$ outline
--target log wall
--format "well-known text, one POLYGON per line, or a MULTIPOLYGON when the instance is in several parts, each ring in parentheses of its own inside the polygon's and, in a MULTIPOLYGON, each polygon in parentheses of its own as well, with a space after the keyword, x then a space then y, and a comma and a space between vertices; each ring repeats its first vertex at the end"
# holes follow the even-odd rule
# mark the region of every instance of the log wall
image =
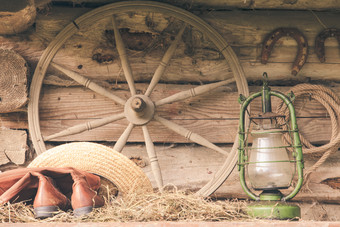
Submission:
MULTIPOLYGON (((205 20, 221 34, 232 46, 241 62, 248 81, 253 82, 260 80, 264 71, 268 73, 272 84, 283 84, 290 85, 303 82, 321 83, 329 85, 339 80, 337 73, 340 69, 340 56, 338 44, 335 38, 326 39, 326 62, 321 64, 314 53, 314 40, 317 34, 324 29, 322 23, 330 27, 340 27, 339 13, 331 12, 289 11, 236 11, 202 13, 200 16, 205 20), (290 72, 297 50, 296 41, 287 37, 281 39, 276 45, 266 66, 260 63, 260 56, 263 38, 276 27, 296 27, 306 35, 310 46, 307 62, 297 76, 292 76, 290 72)), ((232 143, 237 127, 238 111, 236 105, 237 93, 220 90, 202 100, 198 99, 192 99, 189 108, 184 111, 180 109, 188 103, 170 105, 161 112, 170 113, 170 119, 183 120, 183 125, 190 125, 192 130, 203 130, 203 134, 215 139, 215 142, 221 142, 232 143), (217 136, 209 132, 204 132, 204 125, 215 124, 220 130, 216 133, 228 136, 217 136), (233 109, 227 104, 232 101, 233 109), (215 112, 211 111, 212 107, 215 112)), ((44 129, 51 133, 68 127, 73 124, 67 120, 73 113, 79 117, 78 122, 89 120, 91 116, 82 119, 82 113, 77 113, 88 106, 87 112, 96 113, 97 117, 115 113, 100 108, 108 102, 105 98, 96 96, 95 100, 98 104, 93 106, 88 103, 77 102, 71 107, 67 106, 70 100, 82 96, 89 96, 94 95, 91 91, 69 86, 76 85, 74 81, 67 80, 53 73, 47 75, 46 84, 67 86, 67 89, 60 88, 56 89, 47 88, 42 103, 44 111, 41 115, 56 122, 53 126, 42 123, 44 129)), ((36 21, 36 30, 12 37, 0 37, 0 41, 3 47, 14 49, 28 60, 31 66, 35 66, 48 42, 66 25, 78 16, 90 10, 85 8, 68 8, 53 7, 50 13, 46 15, 39 14, 36 21)), ((101 65, 94 61, 87 60, 95 50, 101 47, 96 40, 90 40, 77 36, 72 42, 68 44, 68 48, 59 52, 54 61, 66 68, 76 71, 89 78, 107 78, 108 65, 101 65)), ((305 112, 300 114, 302 125, 301 129, 313 143, 318 143, 328 141, 329 133, 324 133, 320 136, 313 136, 318 129, 315 125, 322 124, 325 132, 329 124, 327 114, 321 106, 312 101, 310 105, 311 110, 304 109, 305 112)), ((175 81, 180 80, 191 82, 197 82, 197 71, 193 71, 192 59, 184 55, 184 58, 174 59, 165 80, 175 81), (188 67, 178 77, 176 61, 180 61, 183 67, 188 67)), ((201 82, 220 80, 215 76, 225 70, 225 66, 215 59, 198 67, 201 82), (215 73, 210 73, 212 69, 215 73)), ((96 133, 102 134, 104 139, 114 141, 125 127, 126 122, 121 122, 96 133), (117 131, 117 135, 113 134, 117 131)), ((15 115, 2 115, 2 126, 13 128, 28 128, 24 121, 15 121, 23 116, 15 115)), ((142 62, 137 58, 138 65, 133 65, 136 75, 144 69, 142 65, 149 65, 148 70, 152 73, 159 62, 157 54, 155 59, 149 58, 142 62)), ((161 97, 179 90, 184 90, 189 87, 176 85, 172 87, 167 86, 159 89, 160 93, 154 95, 161 97), (163 88, 170 93, 162 92, 163 88)), ((162 138, 155 140, 161 142, 185 142, 180 138, 173 135, 155 133, 162 138)), ((79 140, 79 137, 95 140, 87 135, 82 135, 78 137, 69 137, 67 141, 79 140)), ((120 66, 114 63, 109 66, 111 71, 118 71, 120 66)), ((137 132, 131 139, 137 142, 143 140, 137 132)), ((146 85, 141 84, 139 89, 143 90, 146 85)), ((289 90, 289 85, 281 90, 289 90)), ((122 92, 125 88, 117 88, 122 92)), ((254 87, 252 91, 259 89, 254 87)), ((305 105, 302 99, 301 105, 305 105)), ((215 54, 209 52, 210 56, 215 54)))
MULTIPOLYGON (((340 28, 340 12, 328 10, 339 7, 336 1, 323 1, 322 5, 313 1, 300 1, 294 3, 277 4, 283 1, 256 1, 211 1, 207 2, 198 0, 193 7, 193 12, 206 21, 222 35, 232 47, 240 61, 249 83, 250 92, 258 91, 263 72, 268 72, 273 89, 286 93, 293 85, 305 82, 325 85, 340 95, 339 77, 340 67, 340 57, 339 44, 335 38, 330 38, 325 42, 326 50, 326 63, 320 63, 315 54, 314 45, 315 38, 324 28, 340 28), (270 32, 279 27, 296 27, 306 36, 309 46, 307 62, 297 76, 292 76, 290 73, 297 49, 296 41, 288 37, 282 38, 276 45, 266 65, 261 64, 260 57, 263 39, 270 32), (210 7, 218 7, 225 10, 205 10, 210 7), (243 10, 239 7, 257 10, 243 10), (310 11, 315 9, 328 11, 310 11)), ((228 151, 236 136, 239 113, 238 94, 234 84, 214 90, 207 95, 164 106, 158 110, 159 114, 203 136, 213 142, 223 144, 228 151)), ((45 79, 41 100, 41 127, 45 134, 53 134, 81 122, 85 122, 122 111, 122 107, 101 96, 79 86, 56 72, 50 71, 45 79)), ((202 187, 206 181, 212 177, 224 160, 220 155, 208 152, 196 146, 189 144, 186 139, 171 132, 156 123, 150 123, 151 138, 157 143, 156 148, 166 183, 172 183, 182 187, 190 186, 194 189, 202 187)), ((24 33, 13 36, 0 36, 0 47, 15 50, 24 57, 33 70, 44 50, 58 32, 80 15, 91 10, 91 8, 74 8, 70 5, 61 7, 53 5, 47 12, 38 13, 34 27, 24 33)), ((227 71, 216 51, 212 50, 208 53, 204 53, 208 58, 203 65, 197 67, 189 56, 184 55, 174 60, 164 84, 158 86, 152 98, 159 99, 190 88, 198 84, 220 80, 218 72, 227 71), (176 73, 179 62, 184 66, 181 76, 176 73), (174 84, 180 80, 183 84, 174 84)), ((66 48, 59 52, 55 58, 55 62, 94 80, 103 79, 108 80, 108 66, 89 60, 95 51, 104 46, 95 39, 88 39, 80 34, 66 44, 66 48)), ((309 186, 310 191, 306 188, 296 197, 296 201, 338 204, 340 196, 337 181, 340 177, 338 173, 339 154, 334 154, 312 177, 309 186)), ((299 128, 302 134, 314 144, 323 144, 330 140, 331 126, 329 115, 322 105, 307 96, 297 100, 294 104, 297 110, 299 128)), ((128 125, 125 119, 102 128, 76 135, 55 139, 51 145, 74 141, 104 141, 112 146, 128 125)), ((145 161, 144 171, 152 179, 152 175, 143 143, 139 143, 144 141, 141 130, 135 130, 129 139, 139 145, 130 145, 122 152, 130 157, 138 157, 145 161)), ((0 127, 10 129, 28 129, 26 112, 0 114, 0 127)), ((216 196, 245 198, 239 185, 236 171, 231 178, 216 192, 216 196)), ((147 74, 153 72, 158 63, 159 55, 154 58, 150 57, 141 61, 136 57, 137 64, 133 65, 136 74, 142 73, 147 74), (141 64, 148 64, 150 71, 145 71, 141 64)), ((109 85, 122 98, 129 96, 126 85, 109 85)), ((310 166, 316 161, 316 157, 306 156, 306 167, 310 166)), ((147 84, 141 80, 137 85, 138 91, 145 91, 147 84)), ((87 0, 88 4, 101 5, 108 1, 87 0)), ((119 70, 118 60, 109 66, 112 71, 119 70)), ((260 102, 251 105, 254 110, 260 110, 260 102)), ((273 107, 278 103, 274 98, 273 107)), ((119 82, 119 75, 114 82, 119 82)))
MULTIPOLYGON (((339 81, 339 77, 335 74, 339 70, 340 56, 337 40, 334 37, 327 39, 325 43, 326 51, 326 63, 320 63, 316 56, 314 49, 314 44, 316 36, 326 28, 336 28, 340 27, 339 17, 340 13, 334 12, 288 11, 244 11, 234 10, 234 11, 202 13, 199 16, 206 21, 222 35, 233 48, 240 60, 246 74, 248 80, 258 80, 264 71, 269 73, 271 80, 292 80, 297 81, 326 80, 339 81), (260 56, 263 40, 266 35, 278 27, 296 27, 306 36, 309 46, 308 57, 307 62, 296 77, 290 75, 291 67, 296 55, 297 47, 295 40, 288 37, 280 39, 273 51, 266 66, 260 63, 260 56)), ((66 25, 76 18, 90 9, 80 9, 60 8, 56 7, 47 15, 38 15, 36 23, 36 32, 33 32, 15 37, 0 37, 0 41, 3 48, 13 48, 30 62, 34 66, 37 62, 42 52, 51 39, 66 25)), ((93 62, 89 62, 82 58, 90 55, 94 49, 101 47, 93 40, 82 40, 80 36, 73 42, 79 44, 57 56, 57 62, 72 70, 78 71, 87 76, 92 77, 95 71, 97 76, 105 76, 107 72, 106 67, 99 67, 93 62), (72 61, 69 61, 69 56, 75 56, 79 56, 72 61), (82 71, 77 68, 79 65, 83 66, 82 71), (86 47, 86 49, 78 47, 80 46, 86 47)), ((190 81, 193 81, 192 73, 188 72, 185 78, 190 81)), ((185 63, 191 66, 191 59, 184 59, 185 63)), ((151 65, 155 64, 151 58, 147 63, 151 65)), ((210 77, 205 80, 217 80, 210 77)), ((216 71, 224 69, 219 69, 217 64, 216 71)), ((203 74, 206 73, 203 68, 203 74)))
MULTIPOLYGON (((258 0, 254 1, 248 0, 241 1, 237 0, 212 0, 208 1, 202 0, 181 0, 177 1, 171 0, 165 0, 161 1, 171 4, 190 10, 219 10, 224 9, 228 10, 233 9, 279 9, 302 10, 314 10, 318 11, 327 10, 335 10, 340 8, 339 0, 310 1, 308 0, 274 0, 270 1, 264 0, 258 0)), ((109 3, 115 2, 115 0, 78 0, 72 4, 87 5, 101 5, 109 3)), ((37 5, 39 5, 50 0, 35 0, 37 5)), ((66 2, 63 0, 54 0, 55 3, 62 2, 66 2)))

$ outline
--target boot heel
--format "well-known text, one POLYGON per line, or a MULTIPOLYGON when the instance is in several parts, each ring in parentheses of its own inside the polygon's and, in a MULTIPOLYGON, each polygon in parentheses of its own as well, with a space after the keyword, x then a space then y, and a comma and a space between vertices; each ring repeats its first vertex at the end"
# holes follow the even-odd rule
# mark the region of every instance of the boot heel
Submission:
POLYGON ((35 218, 39 218, 42 219, 54 216, 57 211, 58 211, 58 207, 54 206, 40 206, 42 207, 38 207, 34 208, 35 218))
POLYGON ((85 215, 91 212, 92 212, 93 208, 92 206, 85 206, 87 207, 83 207, 74 209, 73 213, 74 213, 75 216, 80 216, 85 215))

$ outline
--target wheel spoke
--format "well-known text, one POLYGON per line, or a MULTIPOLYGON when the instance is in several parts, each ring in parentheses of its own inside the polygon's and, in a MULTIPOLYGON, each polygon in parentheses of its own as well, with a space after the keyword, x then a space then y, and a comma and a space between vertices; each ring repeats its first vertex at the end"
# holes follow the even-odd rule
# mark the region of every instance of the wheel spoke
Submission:
POLYGON ((127 141, 130 135, 133 128, 134 128, 134 124, 130 123, 129 124, 123 133, 117 141, 114 147, 114 150, 118 151, 116 152, 121 152, 127 141))
POLYGON ((235 80, 234 78, 230 79, 214 83, 203 85, 193 88, 180 92, 160 100, 156 101, 154 105, 159 106, 182 100, 199 95, 204 94, 202 93, 208 92, 217 88, 221 86, 229 84, 236 81, 235 80))
POLYGON ((77 73, 70 70, 64 68, 54 63, 51 63, 52 66, 62 72, 66 75, 74 80, 80 84, 88 88, 97 93, 109 98, 119 104, 124 105, 126 101, 115 95, 109 90, 104 88, 87 78, 77 73))
POLYGON ((82 132, 91 130, 105 125, 121 119, 125 117, 125 114, 123 113, 119 113, 121 114, 118 114, 100 119, 95 120, 80 124, 73 126, 62 131, 48 136, 43 138, 45 139, 43 140, 47 141, 51 140, 55 138, 77 134, 82 132))
POLYGON ((182 36, 186 26, 183 26, 179 32, 178 33, 175 39, 167 50, 162 59, 159 65, 154 74, 149 86, 148 87, 146 92, 145 93, 146 96, 149 96, 152 92, 154 88, 158 83, 164 72, 170 60, 174 54, 178 44, 182 36))
POLYGON ((154 145, 151 139, 150 135, 146 126, 144 125, 142 128, 144 136, 146 147, 147 152, 149 159, 152 171, 155 178, 155 180, 160 191, 162 190, 163 186, 163 181, 161 171, 158 160, 155 150, 154 145))
POLYGON ((117 26, 116 21, 114 16, 112 16, 112 22, 114 33, 117 50, 121 60, 122 66, 124 73, 126 79, 132 96, 136 94, 136 90, 135 86, 132 72, 129 61, 128 61, 125 47, 121 36, 117 26))
POLYGON ((175 132, 196 143, 216 151, 219 152, 224 155, 228 155, 228 152, 227 152, 209 141, 203 137, 179 125, 175 123, 169 121, 159 116, 155 115, 154 118, 156 120, 171 130, 175 132))

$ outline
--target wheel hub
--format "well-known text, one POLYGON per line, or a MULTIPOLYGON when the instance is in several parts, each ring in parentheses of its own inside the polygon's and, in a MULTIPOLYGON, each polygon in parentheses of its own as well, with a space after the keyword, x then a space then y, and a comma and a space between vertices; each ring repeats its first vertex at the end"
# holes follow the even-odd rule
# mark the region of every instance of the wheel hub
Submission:
POLYGON ((144 125, 146 124, 153 118, 155 110, 155 106, 151 99, 147 96, 143 95, 135 95, 131 97, 127 100, 127 101, 124 108, 124 112, 127 119, 132 123, 136 125, 144 125))

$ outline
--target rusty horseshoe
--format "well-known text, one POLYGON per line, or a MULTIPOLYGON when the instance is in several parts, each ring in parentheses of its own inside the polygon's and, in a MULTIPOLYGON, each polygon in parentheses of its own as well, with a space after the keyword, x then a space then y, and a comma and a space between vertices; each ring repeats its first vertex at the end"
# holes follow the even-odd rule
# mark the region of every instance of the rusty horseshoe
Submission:
POLYGON ((295 76, 300 70, 306 61, 307 60, 308 50, 308 42, 304 35, 297 29, 295 28, 278 28, 269 34, 265 39, 263 43, 261 57, 261 63, 265 65, 268 61, 268 59, 275 43, 282 37, 287 36, 291 37, 295 39, 298 45, 298 50, 297 55, 293 64, 293 68, 292 69, 291 74, 295 76))
POLYGON ((319 33, 315 40, 315 52, 321 63, 324 63, 325 61, 325 48, 324 44, 326 39, 329 37, 336 37, 340 47, 340 29, 333 28, 329 28, 324 30, 320 33, 319 33))

